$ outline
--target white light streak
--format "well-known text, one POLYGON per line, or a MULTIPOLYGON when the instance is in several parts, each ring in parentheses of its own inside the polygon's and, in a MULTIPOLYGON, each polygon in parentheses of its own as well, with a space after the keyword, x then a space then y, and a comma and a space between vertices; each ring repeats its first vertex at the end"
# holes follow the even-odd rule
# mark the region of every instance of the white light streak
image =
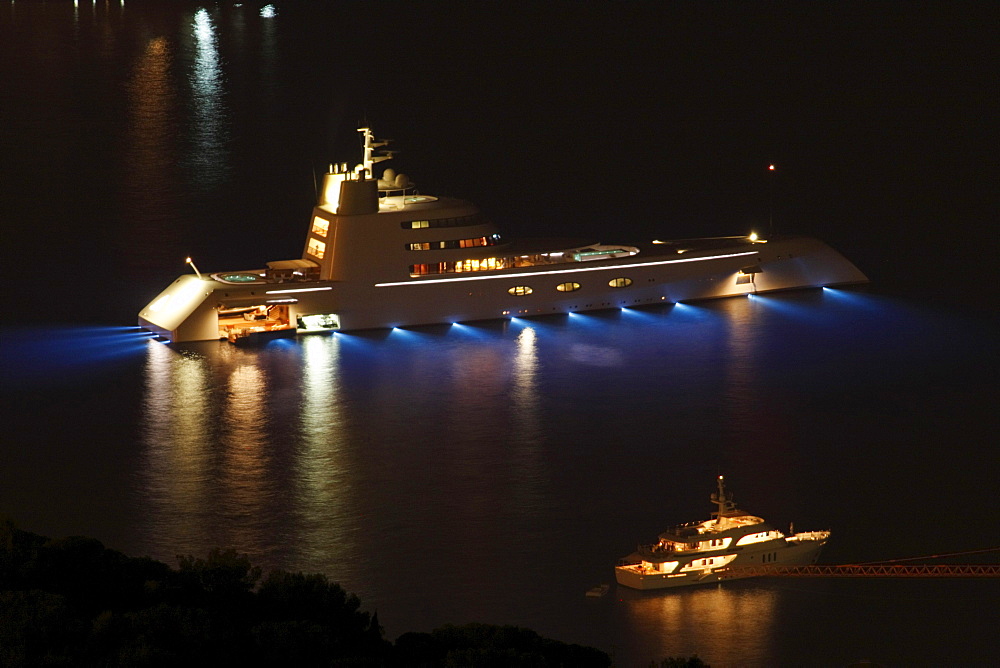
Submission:
POLYGON ((266 291, 265 294, 279 294, 296 293, 318 291, 323 291, 332 290, 332 287, 319 287, 317 288, 306 288, 296 289, 278 290, 274 290, 266 291))

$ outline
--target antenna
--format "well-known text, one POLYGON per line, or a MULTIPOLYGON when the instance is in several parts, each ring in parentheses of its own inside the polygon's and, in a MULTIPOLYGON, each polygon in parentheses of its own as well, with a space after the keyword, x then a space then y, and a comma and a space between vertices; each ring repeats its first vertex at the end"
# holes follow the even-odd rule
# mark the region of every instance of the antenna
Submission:
POLYGON ((202 279, 202 276, 195 265, 191 257, 186 257, 185 263, 190 265, 199 279, 202 279))
POLYGON ((772 239, 774 236, 773 211, 773 193, 774 185, 773 187, 774 174, 776 170, 775 164, 769 164, 768 168, 769 172, 768 182, 769 198, 769 227, 768 236, 772 239))
POLYGON ((364 150, 363 167, 367 172, 370 178, 374 178, 373 164, 393 158, 393 152, 388 152, 388 155, 383 155, 377 156, 373 155, 375 149, 388 145, 391 140, 376 141, 372 131, 370 127, 367 126, 356 129, 362 136, 362 141, 364 150))

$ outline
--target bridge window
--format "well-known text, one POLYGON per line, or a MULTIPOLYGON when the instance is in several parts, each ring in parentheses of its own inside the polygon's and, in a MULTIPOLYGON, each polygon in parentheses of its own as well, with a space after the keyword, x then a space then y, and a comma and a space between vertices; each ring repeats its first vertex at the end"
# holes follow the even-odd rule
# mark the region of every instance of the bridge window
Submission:
POLYGON ((326 237, 328 233, 329 225, 329 221, 319 217, 314 217, 311 230, 315 235, 326 237))
POLYGON ((317 239, 309 239, 308 253, 319 259, 323 259, 325 252, 325 243, 317 239))

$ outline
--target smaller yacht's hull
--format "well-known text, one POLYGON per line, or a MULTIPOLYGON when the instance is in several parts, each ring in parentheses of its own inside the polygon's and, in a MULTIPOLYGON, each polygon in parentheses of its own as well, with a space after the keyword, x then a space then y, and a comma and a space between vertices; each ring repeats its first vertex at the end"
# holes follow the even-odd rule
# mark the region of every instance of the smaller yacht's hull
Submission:
POLYGON ((643 568, 642 564, 629 564, 616 567, 616 581, 621 585, 640 590, 653 590, 718 582, 722 580, 739 579, 755 575, 740 575, 740 567, 767 565, 806 565, 815 563, 823 546, 828 541, 824 538, 820 540, 783 541, 780 546, 767 545, 757 549, 734 551, 718 551, 714 553, 699 553, 677 565, 669 572, 660 572, 651 568, 643 568), (701 567, 707 560, 714 560, 717 565, 707 564, 701 567))

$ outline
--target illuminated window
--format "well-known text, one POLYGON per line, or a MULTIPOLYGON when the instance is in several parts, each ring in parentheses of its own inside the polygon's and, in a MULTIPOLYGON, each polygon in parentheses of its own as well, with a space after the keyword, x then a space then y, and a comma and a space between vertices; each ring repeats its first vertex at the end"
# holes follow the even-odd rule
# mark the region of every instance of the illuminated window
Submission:
POLYGON ((406 229, 439 228, 446 227, 459 227, 485 224, 490 223, 483 215, 477 214, 475 215, 452 218, 443 218, 431 220, 405 221, 401 223, 401 228, 406 229))
POLYGON ((620 288, 627 287, 631 285, 633 281, 629 278, 620 277, 609 280, 608 285, 613 288, 620 288))
POLYGON ((316 239, 309 239, 308 253, 319 259, 323 259, 325 252, 325 243, 316 239))
POLYGON ((506 269, 514 267, 525 267, 557 264, 565 261, 560 254, 537 253, 529 255, 523 255, 512 257, 493 257, 474 260, 463 260, 452 262, 441 262, 410 265, 409 269, 411 276, 418 276, 430 274, 443 274, 495 270, 506 269))
POLYGON ((508 289, 508 293, 515 296, 522 296, 530 294, 533 292, 532 288, 528 286, 515 286, 508 289))
POLYGON ((311 231, 315 234, 323 237, 327 236, 329 227, 329 221, 318 217, 314 217, 311 231))
POLYGON ((560 284, 556 286, 556 289, 561 292, 570 292, 578 290, 581 288, 581 284, 574 282, 566 282, 560 284))
POLYGON ((475 247, 493 246, 501 243, 499 234, 493 234, 488 237, 485 236, 467 239, 444 240, 438 241, 409 243, 405 245, 408 250, 424 250, 453 249, 475 247))

